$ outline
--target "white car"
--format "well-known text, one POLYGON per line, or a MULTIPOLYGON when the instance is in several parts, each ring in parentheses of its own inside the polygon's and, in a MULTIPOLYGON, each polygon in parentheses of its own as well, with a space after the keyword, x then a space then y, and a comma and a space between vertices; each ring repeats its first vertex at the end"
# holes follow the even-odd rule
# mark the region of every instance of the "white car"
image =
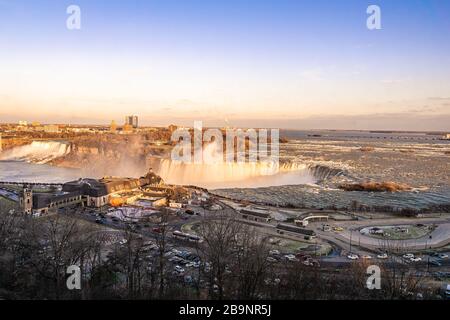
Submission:
POLYGON ((175 266, 174 270, 179 273, 184 273, 185 271, 182 267, 177 265, 178 266, 175 266))
POLYGON ((369 255, 364 255, 363 254, 362 259, 367 259, 368 260, 373 258, 369 255))
POLYGON ((270 250, 269 253, 271 255, 280 255, 280 251, 278 250, 270 250))
POLYGON ((415 257, 409 259, 411 260, 409 261, 414 262, 419 262, 423 260, 419 257, 413 258, 415 257))
POLYGON ((385 253, 377 255, 377 258, 380 259, 387 259, 388 257, 389 256, 385 253))
POLYGON ((351 260, 355 260, 359 259, 359 256, 355 254, 351 254, 346 257, 351 260))
POLYGON ((414 254, 408 253, 409 254, 405 254, 404 253, 403 258, 408 259, 413 259, 414 258, 414 254))
POLYGON ((448 257, 448 255, 443 253, 442 253, 437 256, 441 259, 447 259, 448 257))
POLYGON ((290 254, 291 255, 285 255, 285 257, 288 261, 295 262, 293 261, 298 261, 298 260, 294 255, 290 254))
POLYGON ((267 261, 273 263, 278 261, 272 257, 267 257, 266 261, 267 259, 267 261))

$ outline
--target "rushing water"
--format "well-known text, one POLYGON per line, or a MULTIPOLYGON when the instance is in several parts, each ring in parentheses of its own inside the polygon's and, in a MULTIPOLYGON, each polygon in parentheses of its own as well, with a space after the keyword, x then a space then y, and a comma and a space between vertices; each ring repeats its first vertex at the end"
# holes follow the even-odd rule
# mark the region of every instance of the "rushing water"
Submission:
MULTIPOLYGON (((217 146, 211 144, 203 149, 203 163, 199 164, 193 163, 185 163, 174 161, 168 158, 154 158, 151 166, 168 184, 195 185, 207 188, 248 188, 272 186, 313 184, 321 180, 326 179, 331 175, 340 174, 331 169, 319 166, 313 167, 300 162, 285 161, 280 163, 270 158, 264 161, 239 163, 235 162, 231 163, 225 162, 222 154, 217 154, 217 146)), ((35 141, 30 144, 14 148, 5 152, 0 155, 0 180, 6 181, 29 182, 63 182, 86 176, 87 170, 68 169, 50 166, 45 164, 53 159, 66 155, 70 152, 70 144, 59 141, 35 141)), ((92 178, 92 173, 87 175, 92 178)))
POLYGON ((4 152, 0 156, 0 160, 10 160, 31 162, 39 164, 43 164, 48 162, 59 157, 62 157, 70 152, 70 144, 65 142, 55 141, 34 141, 30 144, 14 148, 4 152))
POLYGON ((224 162, 209 164, 190 164, 173 162, 169 159, 161 159, 157 172, 165 181, 169 183, 189 185, 196 185, 208 188, 229 187, 246 187, 275 186, 291 184, 306 184, 315 183, 316 179, 306 165, 300 164, 285 166, 279 166, 269 163, 260 162, 254 163, 228 163, 224 162))
POLYGON ((0 161, 0 181, 17 182, 55 183, 61 183, 77 179, 83 176, 81 170, 56 167, 44 164, 34 164, 21 161, 0 161))

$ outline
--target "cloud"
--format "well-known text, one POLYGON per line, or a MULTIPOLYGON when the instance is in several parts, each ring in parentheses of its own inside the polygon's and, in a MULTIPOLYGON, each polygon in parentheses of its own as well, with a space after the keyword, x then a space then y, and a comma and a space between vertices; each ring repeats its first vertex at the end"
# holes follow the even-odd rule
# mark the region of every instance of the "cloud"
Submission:
POLYGON ((323 73, 322 69, 318 68, 314 68, 316 69, 303 70, 305 71, 301 72, 301 76, 306 79, 312 81, 319 81, 323 79, 323 73))
POLYGON ((437 101, 450 101, 450 97, 429 97, 428 100, 437 101))
POLYGON ((426 105, 424 106, 408 110, 407 112, 412 113, 436 113, 441 111, 446 108, 442 107, 445 105, 439 106, 430 106, 426 105))
POLYGON ((406 82, 410 79, 385 79, 380 81, 383 84, 397 84, 406 82))

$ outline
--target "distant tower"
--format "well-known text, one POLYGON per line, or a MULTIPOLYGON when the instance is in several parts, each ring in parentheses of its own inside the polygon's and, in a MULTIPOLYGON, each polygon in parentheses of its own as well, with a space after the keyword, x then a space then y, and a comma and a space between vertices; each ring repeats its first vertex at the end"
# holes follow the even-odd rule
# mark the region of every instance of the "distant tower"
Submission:
POLYGON ((132 116, 126 116, 125 121, 125 125, 127 125, 131 126, 131 127, 136 129, 138 126, 138 116, 134 115, 130 115, 132 116))
POLYGON ((133 128, 136 128, 134 129, 138 128, 138 116, 134 115, 133 117, 132 115, 132 124, 133 128))
POLYGON ((113 119, 110 126, 110 131, 114 133, 117 131, 117 125, 115 121, 113 119))
POLYGON ((20 197, 20 207, 23 213, 27 214, 31 214, 32 213, 33 203, 33 194, 32 190, 26 187, 24 187, 22 191, 22 193, 20 197))

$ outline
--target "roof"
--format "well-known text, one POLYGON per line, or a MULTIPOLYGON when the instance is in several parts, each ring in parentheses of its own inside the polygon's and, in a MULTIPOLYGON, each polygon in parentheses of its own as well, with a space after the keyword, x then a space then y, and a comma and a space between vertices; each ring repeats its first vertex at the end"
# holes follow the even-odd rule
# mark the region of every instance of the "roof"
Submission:
POLYGON ((261 210, 253 209, 243 209, 239 212, 241 212, 241 214, 246 214, 255 216, 265 218, 269 218, 270 216, 270 214, 261 210))
POLYGON ((62 190, 66 192, 78 192, 83 195, 87 195, 93 197, 100 197, 105 196, 109 194, 118 192, 123 191, 127 191, 141 187, 145 181, 141 181, 141 179, 127 178, 121 178, 110 177, 106 178, 103 178, 99 180, 91 179, 81 179, 74 181, 69 182, 64 184, 62 190))
POLYGON ((70 198, 79 196, 80 194, 77 192, 66 192, 64 193, 57 194, 45 193, 34 193, 33 196, 33 208, 39 209, 48 207, 53 201, 53 203, 70 198))
POLYGON ((311 236, 315 235, 315 233, 313 230, 305 229, 294 226, 283 224, 278 224, 277 227, 277 229, 279 229, 291 232, 308 235, 311 236))

